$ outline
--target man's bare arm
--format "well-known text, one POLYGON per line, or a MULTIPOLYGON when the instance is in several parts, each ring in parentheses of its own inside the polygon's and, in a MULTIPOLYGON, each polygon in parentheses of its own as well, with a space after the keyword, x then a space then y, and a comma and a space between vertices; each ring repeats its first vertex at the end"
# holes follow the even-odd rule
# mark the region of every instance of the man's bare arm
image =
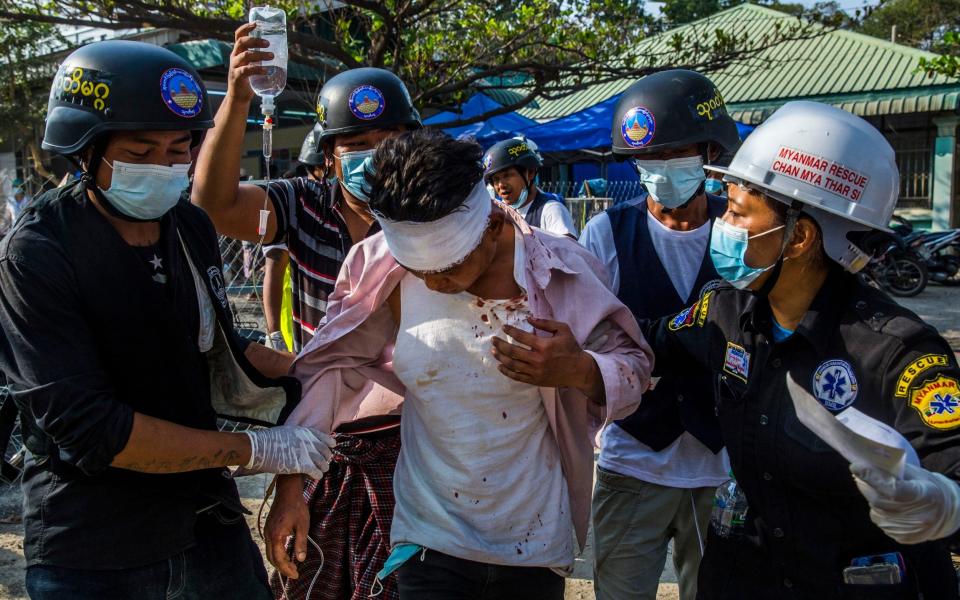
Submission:
MULTIPOLYGON (((259 61, 271 59, 272 53, 261 51, 268 43, 264 40, 248 36, 255 24, 246 24, 235 31, 235 47, 230 58, 227 93, 216 115, 214 128, 208 131, 197 160, 191 197, 192 202, 206 211, 220 234, 247 241, 258 242, 261 238, 258 232, 260 210, 264 207, 266 191, 258 186, 239 183, 240 163, 250 105, 254 94, 249 83, 249 76, 266 73, 259 61)), ((277 218, 269 201, 266 209, 270 211, 264 240, 269 241, 275 238, 277 230, 277 218)))
POLYGON ((250 461, 251 447, 247 436, 241 433, 230 433, 195 429, 135 412, 131 433, 123 450, 113 458, 112 467, 147 473, 175 473, 230 466, 245 465, 250 461))
POLYGON ((245 356, 254 368, 266 377, 275 378, 281 377, 287 375, 295 357, 293 353, 276 350, 268 348, 258 343, 250 343, 245 350, 245 356))

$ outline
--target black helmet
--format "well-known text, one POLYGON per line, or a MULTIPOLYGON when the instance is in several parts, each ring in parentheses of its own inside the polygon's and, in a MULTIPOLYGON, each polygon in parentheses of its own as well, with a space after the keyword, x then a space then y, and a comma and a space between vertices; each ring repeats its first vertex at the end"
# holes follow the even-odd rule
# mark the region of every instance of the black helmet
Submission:
POLYGON ((320 141, 322 136, 322 128, 318 122, 304 139, 298 159, 300 163, 312 166, 321 166, 325 164, 325 158, 320 145, 320 141))
POLYGON ((366 67, 348 70, 329 79, 322 88, 317 103, 317 120, 322 129, 320 141, 336 135, 403 125, 421 127, 420 117, 403 82, 394 74, 384 69, 366 67))
POLYGON ((524 138, 513 138, 499 142, 491 147, 486 153, 483 158, 484 180, 488 182, 492 175, 511 167, 516 167, 522 169, 531 169, 535 170, 542 165, 542 160, 536 147, 532 142, 524 138))
POLYGON ((615 155, 636 155, 674 148, 694 143, 715 142, 729 152, 735 151, 740 142, 735 122, 728 114, 724 100, 716 86, 704 75, 688 70, 667 70, 644 77, 625 90, 615 108, 612 125, 612 150, 615 155))
POLYGON ((188 130, 196 132, 214 126, 206 90, 198 74, 189 63, 169 50, 147 43, 117 40, 92 43, 75 50, 61 64, 51 87, 42 149, 67 155, 77 154, 101 134, 112 131, 159 130, 188 130))

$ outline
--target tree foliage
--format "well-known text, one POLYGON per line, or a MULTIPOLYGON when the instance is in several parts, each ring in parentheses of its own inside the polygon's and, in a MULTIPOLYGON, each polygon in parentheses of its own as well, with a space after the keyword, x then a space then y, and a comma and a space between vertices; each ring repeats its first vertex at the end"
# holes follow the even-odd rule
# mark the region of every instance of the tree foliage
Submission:
MULTIPOLYGON (((635 45, 657 27, 645 10, 643 0, 388 0, 316 0, 318 4, 305 4, 303 0, 279 0, 278 4, 288 11, 290 59, 322 70, 327 76, 359 65, 391 68, 407 83, 417 104, 422 107, 450 107, 477 91, 509 89, 508 102, 498 113, 522 108, 537 98, 557 98, 599 82, 638 78, 654 70, 672 66, 711 71, 749 54, 786 40, 812 34, 807 24, 785 27, 775 36, 755 40, 746 32, 706 31, 699 39, 675 38, 667 50, 655 55, 636 55, 635 45)), ((232 41, 234 29, 245 20, 246 5, 238 0, 213 0, 203 3, 185 0, 0 0, 0 20, 33 23, 96 26, 108 29, 143 27, 169 28, 185 31, 191 37, 232 41)), ((491 112, 473 120, 493 116, 491 112)))
POLYGON ((960 0, 887 0, 863 20, 859 31, 883 39, 890 39, 892 27, 896 25, 896 42, 937 53, 951 50, 950 43, 945 40, 946 33, 960 31, 960 0))
POLYGON ((63 44, 56 27, 48 23, 28 21, 3 22, 0 31, 0 68, 2 75, 0 86, 0 137, 6 147, 12 146, 26 151, 31 161, 39 165, 41 174, 46 175, 39 160, 40 153, 35 140, 37 126, 43 123, 50 83, 57 67, 48 57, 52 48, 63 44))
POLYGON ((944 53, 933 59, 921 58, 919 62, 919 68, 927 72, 929 75, 940 74, 955 78, 960 78, 960 32, 956 31, 951 31, 944 34, 943 38, 938 49, 944 53))

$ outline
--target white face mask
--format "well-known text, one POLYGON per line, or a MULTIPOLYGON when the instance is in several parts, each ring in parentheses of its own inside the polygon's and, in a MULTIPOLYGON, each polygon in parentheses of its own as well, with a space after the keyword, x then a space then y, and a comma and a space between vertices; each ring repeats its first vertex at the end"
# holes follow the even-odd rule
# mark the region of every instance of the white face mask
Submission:
POLYGON ((633 163, 642 182, 653 199, 667 208, 672 209, 682 206, 692 198, 706 178, 703 168, 703 158, 698 156, 665 160, 650 160, 634 159, 633 163))
POLYGON ((112 177, 109 189, 101 190, 104 197, 120 212, 135 219, 148 221, 158 219, 175 206, 189 185, 189 175, 190 163, 168 166, 162 165, 127 163, 115 160, 112 165, 103 158, 103 162, 112 168, 112 177))

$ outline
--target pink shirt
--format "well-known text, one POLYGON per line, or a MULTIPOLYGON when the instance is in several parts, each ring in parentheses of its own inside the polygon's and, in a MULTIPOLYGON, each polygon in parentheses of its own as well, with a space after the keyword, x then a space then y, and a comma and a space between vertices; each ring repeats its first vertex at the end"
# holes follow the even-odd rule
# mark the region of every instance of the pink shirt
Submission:
MULTIPOLYGON (((568 487, 574 525, 581 548, 585 540, 591 503, 594 445, 597 432, 608 422, 626 417, 637 408, 642 393, 647 387, 654 357, 630 311, 609 291, 605 270, 595 257, 573 240, 531 229, 515 211, 500 205, 523 235, 529 306, 534 317, 568 323, 577 341, 594 357, 602 376, 606 396, 603 404, 592 401, 575 388, 540 388, 540 395, 560 456, 568 487)), ((306 425, 327 431, 360 418, 400 413, 405 391, 392 369, 392 357, 397 328, 386 301, 406 272, 392 257, 381 233, 354 246, 346 258, 332 295, 328 299, 328 310, 315 335, 294 362, 291 373, 302 382, 302 400, 287 420, 287 424, 306 425)))

